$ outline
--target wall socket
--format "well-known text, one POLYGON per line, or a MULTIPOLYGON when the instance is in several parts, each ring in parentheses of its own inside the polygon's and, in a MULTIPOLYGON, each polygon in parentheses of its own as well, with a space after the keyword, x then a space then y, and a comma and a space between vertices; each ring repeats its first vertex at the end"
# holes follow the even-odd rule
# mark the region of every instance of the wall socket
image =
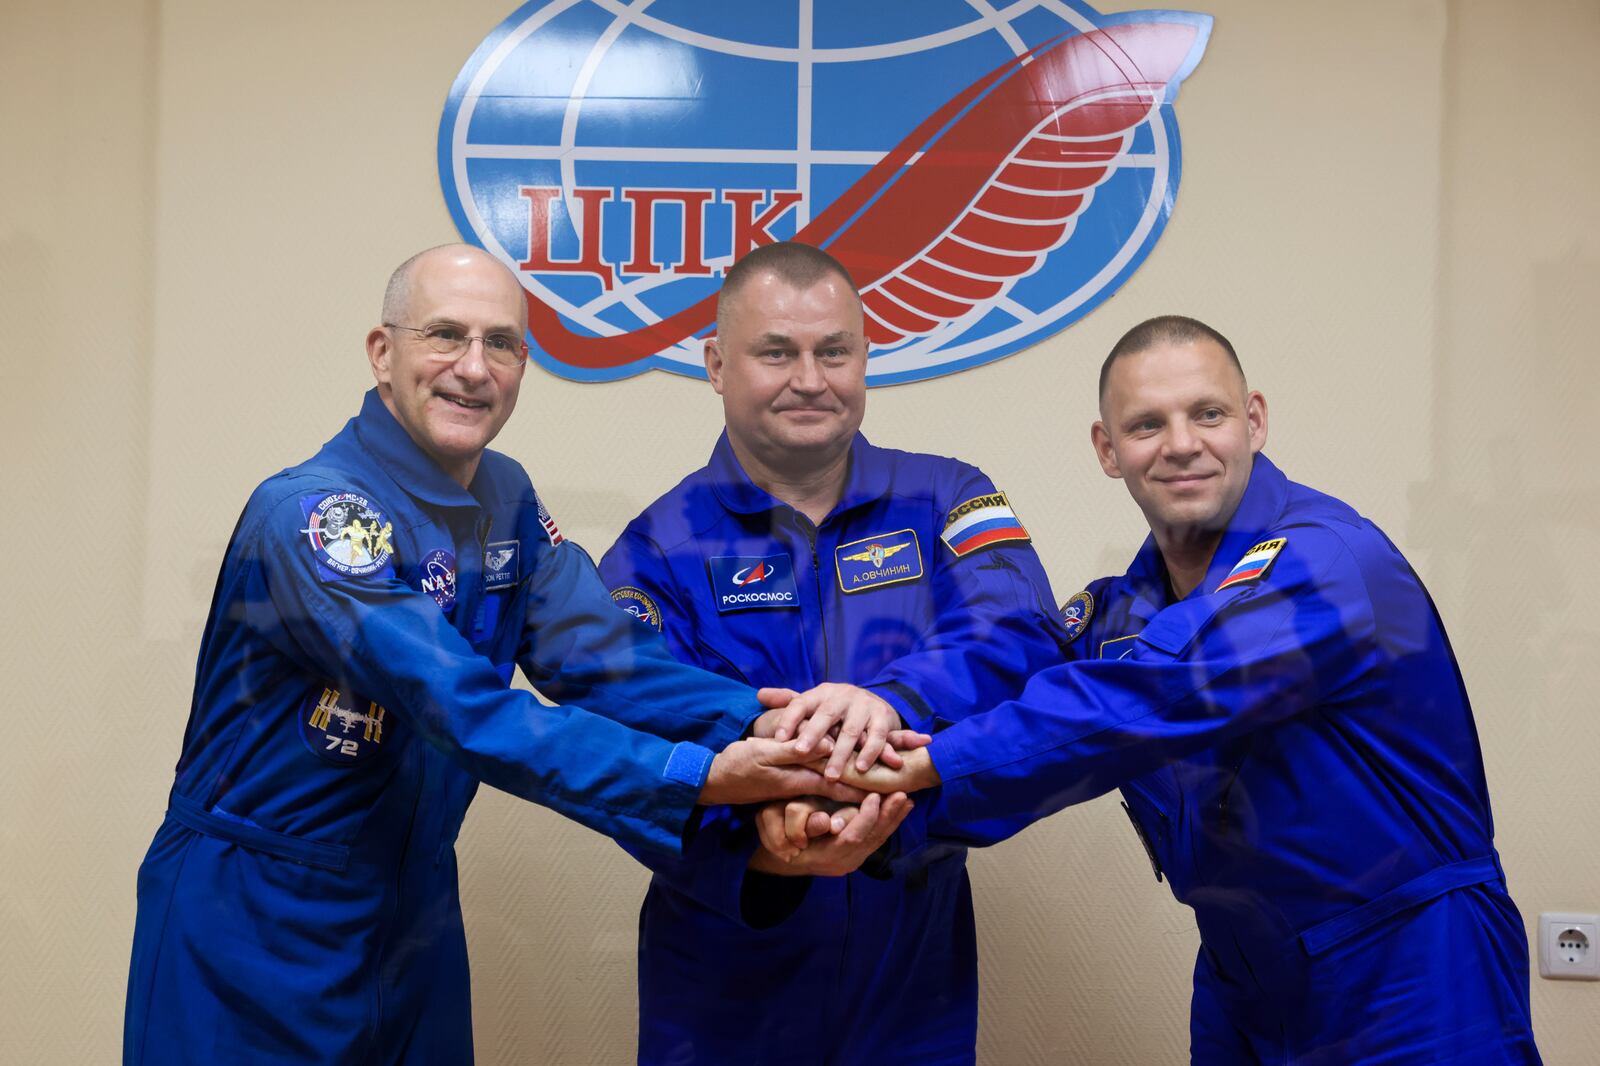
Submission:
POLYGON ((1539 970, 1541 977, 1555 979, 1600 980, 1600 917, 1595 914, 1541 913, 1539 917, 1539 939, 1538 944, 1539 970))

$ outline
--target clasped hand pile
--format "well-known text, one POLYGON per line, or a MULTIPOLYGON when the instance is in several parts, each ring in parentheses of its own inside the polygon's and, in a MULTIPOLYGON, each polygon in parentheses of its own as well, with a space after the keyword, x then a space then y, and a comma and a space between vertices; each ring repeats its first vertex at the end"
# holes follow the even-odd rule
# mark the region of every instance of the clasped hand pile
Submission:
POLYGON ((803 693, 781 688, 764 688, 757 694, 766 711, 753 724, 750 737, 729 746, 715 758, 700 798, 703 804, 760 804, 756 819, 761 845, 751 862, 752 868, 772 874, 840 876, 853 871, 884 844, 914 807, 909 794, 939 784, 939 777, 925 749, 930 736, 904 728, 899 714, 886 702, 867 690, 845 684, 823 684, 803 693))

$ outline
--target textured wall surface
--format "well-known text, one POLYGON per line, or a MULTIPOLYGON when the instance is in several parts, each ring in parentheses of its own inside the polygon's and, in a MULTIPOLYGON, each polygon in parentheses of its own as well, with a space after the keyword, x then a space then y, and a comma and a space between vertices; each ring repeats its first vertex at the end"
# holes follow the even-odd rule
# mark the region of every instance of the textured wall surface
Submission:
MULTIPOLYGON (((454 237, 434 176, 434 136, 446 89, 472 47, 513 8, 509 1, 238 5, 191 0, 0 0, 0 317, 8 375, 0 399, 7 742, 0 744, 0 1061, 46 1064, 114 1061, 119 1045, 136 867, 161 815, 187 712, 195 649, 221 552, 249 487, 309 453, 352 412, 369 379, 360 348, 391 266, 413 250, 454 237)), ((1086 442, 1098 359, 1125 327, 1154 312, 1192 312, 1229 333, 1272 408, 1272 455, 1294 477, 1348 498, 1387 529, 1424 575, 1448 623, 1475 703, 1506 869, 1525 918, 1544 910, 1600 910, 1600 852, 1587 846, 1600 805, 1594 722, 1600 643, 1600 472, 1588 453, 1600 390, 1594 310, 1600 299, 1599 5, 1590 0, 1357 0, 1347 3, 1217 0, 1214 39, 1177 104, 1184 145, 1184 181, 1168 232, 1132 281, 1087 319, 1032 350, 960 376, 873 392, 866 429, 879 444, 960 454, 990 471, 1025 517, 1061 597, 1129 559, 1143 529, 1122 487, 1101 477, 1086 442)), ((983 961, 982 1062, 1144 1064, 1184 1061, 1193 921, 1157 883, 1114 801, 1102 798, 972 859, 983 961)), ((632 1056, 634 916, 645 876, 612 844, 540 810, 485 791, 460 842, 480 1063, 621 1063, 632 1056)), ((708 454, 721 414, 708 386, 660 375, 597 387, 562 382, 533 369, 500 447, 526 462, 566 533, 599 553, 630 516, 708 454)), ((1600 1040, 1600 985, 1534 981, 1535 1020, 1548 1063, 1590 1063, 1600 1040)))

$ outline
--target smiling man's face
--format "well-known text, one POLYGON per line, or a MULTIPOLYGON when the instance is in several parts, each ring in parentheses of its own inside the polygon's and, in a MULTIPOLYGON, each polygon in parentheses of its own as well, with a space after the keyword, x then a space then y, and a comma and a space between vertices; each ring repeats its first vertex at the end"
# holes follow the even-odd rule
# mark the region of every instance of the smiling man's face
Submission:
POLYGON ((867 346, 860 302, 844 278, 829 274, 802 290, 769 272, 750 278, 730 303, 719 310, 720 329, 706 347, 708 377, 723 400, 728 435, 741 459, 753 458, 769 469, 815 469, 846 451, 865 414, 867 346))
POLYGON ((1111 365, 1101 406, 1102 419, 1093 426, 1092 438, 1103 469, 1109 476, 1123 479, 1161 545, 1218 535, 1229 523, 1247 487, 1254 458, 1266 441, 1266 406, 1261 393, 1248 391, 1242 373, 1219 344, 1204 337, 1196 341, 1162 344, 1118 359, 1111 365))
POLYGON ((482 452, 502 428, 514 408, 525 366, 507 367, 486 360, 482 343, 472 342, 459 357, 436 355, 416 331, 450 325, 470 337, 509 335, 520 339, 525 333, 526 307, 521 287, 505 267, 478 249, 455 246, 432 250, 413 264, 408 297, 395 314, 394 325, 412 329, 376 327, 367 336, 368 355, 383 401, 414 441, 460 484, 469 484, 482 452))

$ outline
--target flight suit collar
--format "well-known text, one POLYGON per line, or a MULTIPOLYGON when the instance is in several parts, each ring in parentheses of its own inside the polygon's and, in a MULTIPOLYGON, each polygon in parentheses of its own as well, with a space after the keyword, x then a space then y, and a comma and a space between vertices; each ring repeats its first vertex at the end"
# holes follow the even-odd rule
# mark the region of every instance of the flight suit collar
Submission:
MULTIPOLYGON (((1249 549, 1258 543, 1281 517, 1287 498, 1287 478, 1265 455, 1258 453, 1254 459, 1247 488, 1209 564, 1205 578, 1189 595, 1205 595, 1214 590, 1249 549)), ((1168 580, 1164 562, 1152 534, 1148 535, 1124 578, 1131 598, 1129 613, 1141 622, 1149 622, 1168 602, 1168 580)))
MULTIPOLYGON (((745 514, 761 513, 789 506, 752 482, 739 462, 725 430, 719 436, 706 469, 714 492, 723 506, 730 511, 745 514)), ((829 516, 835 515, 880 498, 887 493, 890 475, 890 463, 882 450, 870 444, 858 431, 853 437, 850 450, 850 466, 845 489, 829 516)))
POLYGON ((1265 538, 1265 534, 1275 526, 1283 513, 1288 493, 1288 478, 1263 454, 1258 453, 1254 459, 1249 483, 1221 541, 1213 555, 1204 580, 1192 594, 1203 595, 1214 591, 1246 553, 1265 538))
POLYGON ((1167 580, 1164 562, 1152 535, 1148 534, 1123 579, 1127 596, 1127 609, 1131 620, 1137 622, 1135 633, 1165 607, 1167 599, 1167 580))
MULTIPOLYGON (((419 501, 443 507, 479 507, 479 500, 443 471, 434 460, 418 446, 381 400, 377 388, 372 388, 365 395, 360 413, 351 423, 358 442, 399 486, 419 501)), ((476 489, 486 478, 484 471, 487 464, 480 462, 473 485, 476 489)))

